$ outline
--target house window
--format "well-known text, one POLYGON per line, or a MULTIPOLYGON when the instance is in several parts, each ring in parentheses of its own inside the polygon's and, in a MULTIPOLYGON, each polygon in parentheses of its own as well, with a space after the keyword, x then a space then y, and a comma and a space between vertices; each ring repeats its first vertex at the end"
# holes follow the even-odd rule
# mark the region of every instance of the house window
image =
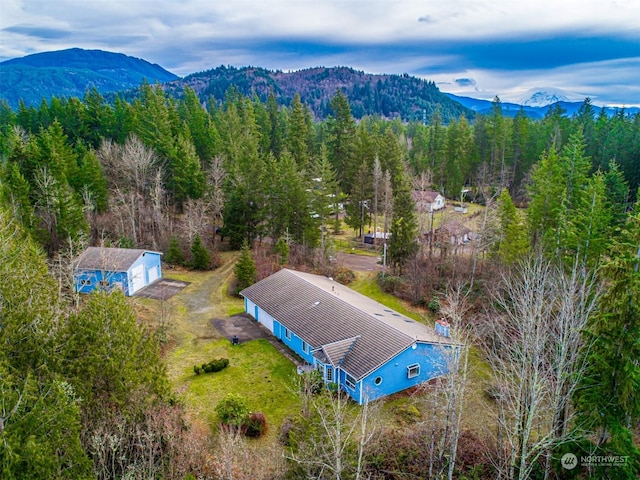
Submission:
POLYGON ((329 382, 333 382, 333 368, 329 366, 327 366, 325 367, 326 371, 326 381, 329 382))
POLYGON ((382 377, 378 376, 379 377, 376 377, 374 381, 375 385, 380 385, 382 382, 382 377))
POLYGON ((81 285, 84 286, 91 286, 92 283, 90 279, 82 279, 81 281, 81 285))
POLYGON ((105 287, 110 287, 111 283, 107 280, 102 280, 99 282, 100 286, 105 287))
POLYGON ((346 385, 350 388, 355 390, 355 386, 356 382, 355 378, 348 374, 346 374, 345 381, 346 385))
POLYGON ((303 340, 302 345, 302 349, 304 353, 309 353, 309 345, 305 342, 303 340))
POLYGON ((407 368, 407 374, 408 378, 413 378, 419 376, 420 372, 420 365, 418 364, 412 364, 414 365, 409 365, 407 368))
POLYGON ((289 329, 285 327, 284 326, 284 331, 286 339, 291 340, 291 333, 289 329))

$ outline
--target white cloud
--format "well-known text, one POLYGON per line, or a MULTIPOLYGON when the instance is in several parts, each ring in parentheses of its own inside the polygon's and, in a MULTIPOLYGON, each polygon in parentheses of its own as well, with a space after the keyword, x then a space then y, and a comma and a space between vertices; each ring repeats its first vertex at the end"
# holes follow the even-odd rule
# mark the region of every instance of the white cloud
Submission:
MULTIPOLYGON (((632 94, 638 77, 630 78, 627 66, 613 60, 616 53, 592 67, 569 65, 541 71, 534 67, 506 72, 503 65, 494 70, 484 67, 469 47, 467 60, 455 45, 490 44, 495 38, 503 42, 575 37, 639 38, 640 0, 462 0, 436 1, 414 0, 236 0, 229 1, 193 0, 178 1, 169 0, 3 0, 0 9, 0 60, 38 52, 74 47, 106 49, 144 58, 182 75, 224 64, 240 66, 249 64, 286 70, 321 65, 345 65, 375 73, 419 72, 434 80, 452 82, 457 78, 474 78, 480 91, 506 92, 524 89, 527 83, 556 84, 560 88, 588 93, 600 89, 599 84, 606 81, 616 85, 627 82, 622 90, 632 94), (317 51, 303 51, 316 45, 317 51)), ((555 55, 553 51, 538 56, 555 55)), ((502 55, 497 47, 495 57, 502 55)))

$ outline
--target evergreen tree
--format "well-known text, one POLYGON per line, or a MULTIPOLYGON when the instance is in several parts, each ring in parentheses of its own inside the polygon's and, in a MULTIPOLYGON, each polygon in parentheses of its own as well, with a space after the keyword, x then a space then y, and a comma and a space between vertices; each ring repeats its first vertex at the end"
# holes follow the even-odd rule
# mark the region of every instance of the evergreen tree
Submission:
POLYGON ((306 113, 300 99, 300 95, 296 93, 291 103, 288 127, 287 142, 286 141, 287 148, 294 158, 300 170, 306 169, 310 160, 309 141, 310 136, 309 125, 307 124, 306 113))
POLYGON ((101 165, 94 151, 83 151, 79 159, 80 166, 77 179, 78 187, 76 191, 82 195, 88 192, 98 213, 105 213, 108 206, 108 194, 107 181, 101 165))
POLYGON ((579 427, 585 429, 587 434, 594 433, 596 451, 588 448, 588 455, 628 455, 628 461, 618 468, 596 468, 595 475, 599 478, 636 478, 640 473, 640 451, 633 441, 632 429, 640 420, 640 368, 637 361, 640 356, 640 223, 640 201, 635 207, 619 237, 615 238, 603 271, 606 276, 607 286, 600 303, 599 313, 590 324, 587 333, 589 347, 586 351, 587 367, 581 387, 576 392, 576 406, 579 416, 579 427))
POLYGON ((503 263, 507 265, 512 265, 519 259, 526 254, 529 249, 528 239, 525 227, 506 188, 504 188, 498 200, 498 215, 500 222, 500 235, 496 249, 496 253, 503 263))
POLYGON ((609 162, 609 168, 604 175, 604 180, 606 188, 606 199, 607 203, 610 208, 612 216, 612 225, 615 227, 623 227, 626 217, 626 212, 629 200, 629 186, 627 181, 625 180, 624 175, 616 161, 609 162))
POLYGON ((557 246, 556 241, 560 226, 560 219, 564 206, 564 201, 566 194, 564 173, 557 152, 552 149, 546 153, 534 168, 531 177, 531 182, 528 192, 531 199, 527 211, 527 223, 533 246, 541 246, 546 249, 554 250, 557 246))
POLYGON ((360 164, 355 157, 355 138, 356 128, 355 121, 352 116, 348 100, 339 89, 331 100, 331 107, 334 116, 328 121, 329 125, 329 138, 327 139, 328 153, 329 160, 338 175, 338 180, 343 191, 348 194, 352 192, 355 187, 355 181, 356 173, 360 164))
MULTIPOLYGON (((272 89, 267 99, 266 108, 269 119, 269 125, 270 129, 267 136, 269 143, 269 149, 276 158, 280 156, 284 148, 287 140, 286 135, 287 124, 286 113, 285 111, 281 111, 272 89)), ((289 150, 293 152, 291 145, 288 145, 289 150)))
POLYGON ((320 225, 321 247, 321 252, 322 258, 324 258, 326 249, 326 237, 327 225, 331 212, 335 211, 337 216, 339 210, 338 199, 336 193, 338 186, 335 173, 332 168, 328 160, 326 150, 323 145, 319 158, 313 165, 312 206, 313 211, 320 225))
POLYGON ((188 128, 197 155, 202 165, 208 166, 217 153, 218 144, 218 136, 216 131, 207 112, 202 106, 194 90, 186 85, 184 92, 184 97, 178 108, 178 114, 181 120, 188 128))
POLYGON ((173 197, 174 202, 177 206, 181 206, 188 199, 198 199, 203 196, 205 188, 205 177, 203 172, 197 155, 189 134, 178 134, 176 140, 173 154, 168 158, 167 171, 167 186, 173 197))
POLYGON ((459 121, 451 123, 447 129, 445 154, 446 162, 444 166, 445 177, 444 184, 444 194, 449 198, 458 198, 466 179, 468 178, 471 172, 471 167, 473 143, 473 133, 469 124, 464 115, 459 121))
POLYGON ((200 236, 196 236, 192 244, 191 249, 192 259, 191 263, 191 267, 196 270, 209 270, 211 262, 210 255, 208 251, 202 242, 200 236))
POLYGON ((184 256, 177 237, 173 236, 170 241, 167 252, 166 253, 164 259, 165 262, 171 265, 182 265, 184 262, 184 256))
POLYGON ((237 294, 244 289, 255 283, 257 275, 256 266, 247 242, 245 241, 242 246, 240 256, 234 268, 237 282, 236 284, 235 293, 237 294))
POLYGON ((611 235, 611 224, 612 220, 611 209, 606 197, 606 188, 604 175, 599 171, 587 180, 587 184, 581 193, 579 202, 576 206, 568 222, 570 226, 565 230, 567 233, 563 241, 563 246, 567 251, 569 263, 574 261, 576 257, 588 266, 592 268, 598 265, 600 259, 607 253, 611 235))
POLYGON ((25 479, 38 478, 65 479, 87 478, 89 474, 89 461, 80 444, 80 398, 71 384, 64 381, 56 372, 55 368, 59 360, 56 356, 62 347, 58 337, 61 316, 61 306, 58 301, 58 290, 53 279, 48 273, 46 262, 40 248, 27 236, 0 199, 0 310, 1 314, 0 347, 0 477, 11 479, 25 479))
POLYGON ((357 232, 358 236, 363 236, 365 226, 369 223, 371 214, 370 207, 372 188, 372 184, 371 180, 372 172, 367 163, 363 162, 357 172, 353 186, 353 189, 345 208, 345 221, 347 225, 357 232))
POLYGON ((274 252, 279 258, 279 263, 281 266, 287 264, 289 259, 290 249, 289 244, 286 238, 280 237, 277 241, 274 246, 274 252))
POLYGON ((27 231, 34 234, 36 225, 35 220, 34 211, 30 201, 30 186, 24 177, 20 172, 16 163, 12 162, 7 162, 0 165, 0 203, 4 203, 12 213, 14 218, 19 221, 22 227, 27 231))
POLYGON ((402 275, 404 267, 416 254, 418 250, 417 238, 418 234, 414 200, 411 191, 408 178, 404 177, 398 183, 398 187, 394 190, 392 223, 390 229, 391 235, 387 252, 389 262, 398 274, 402 275))

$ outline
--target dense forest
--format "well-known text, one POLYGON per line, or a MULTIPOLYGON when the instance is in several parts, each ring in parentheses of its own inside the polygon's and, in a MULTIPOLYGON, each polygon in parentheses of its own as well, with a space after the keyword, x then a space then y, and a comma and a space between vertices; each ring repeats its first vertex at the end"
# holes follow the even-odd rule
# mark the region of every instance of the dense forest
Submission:
POLYGON ((355 117, 349 93, 337 89, 324 107, 331 114, 320 122, 298 93, 284 106, 272 88, 247 95, 231 84, 221 99, 203 102, 189 86, 176 99, 161 87, 144 84, 135 98, 107 101, 94 89, 81 98, 55 98, 36 107, 0 105, 0 468, 3 478, 251 478, 236 464, 232 472, 208 467, 219 461, 204 433, 188 423, 183 404, 171 390, 155 333, 140 323, 122 293, 99 293, 87 299, 74 294, 69 276, 71 260, 87 245, 153 248, 166 253, 165 261, 203 269, 216 268, 220 249, 243 250, 238 276, 250 269, 249 282, 266 271, 252 266, 251 249, 272 250, 280 264, 330 274, 336 246, 332 238, 348 226, 358 238, 368 229, 390 231, 387 256, 389 273, 379 280, 385 290, 444 315, 458 336, 489 364, 496 426, 480 433, 463 430, 460 419, 466 365, 439 386, 429 421, 391 429, 376 437, 367 428, 368 409, 358 413, 356 423, 348 423, 344 398, 327 393, 291 425, 281 447, 287 460, 276 472, 265 468, 262 478, 621 478, 635 478, 640 471, 637 443, 640 414, 640 202, 640 115, 605 115, 586 99, 579 113, 570 118, 557 106, 538 122, 523 115, 504 117, 497 97, 491 114, 445 120, 438 107, 426 119, 407 123, 372 116, 355 117), (461 252, 429 237, 417 215, 413 191, 437 190, 451 201, 481 204, 480 226, 471 248, 461 252), (567 471, 559 462, 565 452, 622 456, 627 460, 615 468, 594 465, 567 471))
POLYGON ((332 113, 330 102, 336 90, 341 89, 349 99, 352 115, 357 119, 367 116, 376 115, 389 119, 416 120, 420 121, 431 116, 438 105, 445 124, 464 115, 471 119, 472 112, 439 91, 435 83, 407 75, 375 75, 345 67, 319 67, 290 72, 275 71, 254 67, 238 68, 221 66, 214 69, 189 75, 184 78, 166 84, 166 91, 180 97, 185 87, 193 88, 203 103, 216 99, 223 99, 228 89, 232 87, 245 96, 255 96, 265 103, 272 92, 279 105, 289 105, 297 93, 303 104, 308 105, 315 120, 324 119, 332 113))

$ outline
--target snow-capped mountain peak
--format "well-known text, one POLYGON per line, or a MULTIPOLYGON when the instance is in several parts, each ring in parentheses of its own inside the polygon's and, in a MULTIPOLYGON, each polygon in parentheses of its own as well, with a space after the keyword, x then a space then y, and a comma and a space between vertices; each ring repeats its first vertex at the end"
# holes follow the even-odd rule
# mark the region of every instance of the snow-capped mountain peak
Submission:
POLYGON ((560 101, 569 102, 570 100, 564 92, 558 89, 533 89, 528 92, 528 95, 521 103, 526 106, 536 106, 540 107, 549 105, 560 101))

